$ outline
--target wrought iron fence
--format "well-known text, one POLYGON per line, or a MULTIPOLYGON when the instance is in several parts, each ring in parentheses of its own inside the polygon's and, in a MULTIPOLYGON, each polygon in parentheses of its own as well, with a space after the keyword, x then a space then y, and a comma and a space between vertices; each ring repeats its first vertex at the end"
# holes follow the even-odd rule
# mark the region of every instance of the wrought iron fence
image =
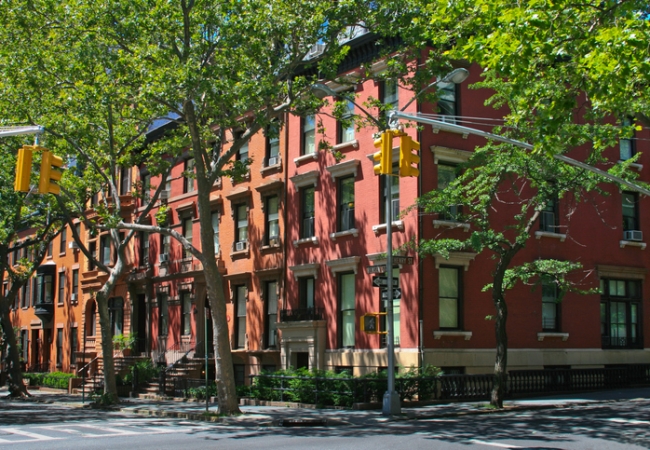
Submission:
POLYGON ((301 308, 285 309, 281 310, 280 318, 281 322, 289 322, 309 320, 323 320, 323 309, 316 307, 309 307, 307 308, 301 308))

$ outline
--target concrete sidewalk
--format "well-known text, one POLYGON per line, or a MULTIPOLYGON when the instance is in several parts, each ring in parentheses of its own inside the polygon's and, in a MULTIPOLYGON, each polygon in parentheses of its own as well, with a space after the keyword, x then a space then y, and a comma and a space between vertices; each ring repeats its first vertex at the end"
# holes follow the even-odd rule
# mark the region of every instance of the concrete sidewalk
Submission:
MULTIPOLYGON (((633 388, 627 389, 512 400, 504 401, 504 410, 495 411, 487 407, 488 401, 457 402, 414 407, 406 405, 402 409, 402 414, 388 417, 383 416, 381 410, 316 409, 281 406, 240 406, 242 415, 230 417, 218 417, 216 404, 210 404, 206 412, 205 402, 147 399, 123 399, 117 408, 120 412, 152 416, 181 418, 191 420, 216 422, 226 425, 242 427, 281 426, 324 426, 369 425, 384 423, 388 421, 451 417, 470 414, 489 414, 561 407, 578 404, 602 403, 650 398, 650 388, 633 388)), ((27 401, 54 403, 76 407, 89 407, 89 398, 82 405, 82 397, 44 389, 30 391, 35 395, 27 401)))

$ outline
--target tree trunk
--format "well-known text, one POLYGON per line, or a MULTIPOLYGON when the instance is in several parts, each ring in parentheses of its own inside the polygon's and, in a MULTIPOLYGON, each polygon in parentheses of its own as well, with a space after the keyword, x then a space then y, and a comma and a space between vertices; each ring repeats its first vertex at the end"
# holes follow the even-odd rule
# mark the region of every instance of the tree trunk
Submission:
POLYGON ((22 372, 20 364, 18 349, 16 342, 16 338, 10 318, 9 307, 9 303, 5 297, 0 302, 0 319, 5 337, 7 348, 7 355, 6 360, 9 377, 9 391, 11 397, 21 397, 30 396, 23 382, 22 372))
POLYGON ((184 105, 185 116, 192 140, 192 149, 194 158, 196 162, 195 169, 198 193, 197 197, 200 226, 200 234, 202 262, 205 276, 207 296, 212 313, 212 324, 214 332, 215 367, 219 414, 232 415, 241 413, 238 406, 232 358, 224 292, 224 282, 215 257, 214 236, 211 219, 211 209, 209 195, 212 185, 209 181, 201 151, 201 142, 192 102, 187 101, 184 105))
POLYGON ((493 295, 496 311, 495 333, 496 335, 496 357, 494 369, 494 382, 492 391, 490 404, 499 409, 503 408, 503 400, 506 393, 507 383, 506 375, 507 363, 508 340, 506 331, 507 311, 507 306, 503 297, 502 292, 497 294, 496 289, 493 295))

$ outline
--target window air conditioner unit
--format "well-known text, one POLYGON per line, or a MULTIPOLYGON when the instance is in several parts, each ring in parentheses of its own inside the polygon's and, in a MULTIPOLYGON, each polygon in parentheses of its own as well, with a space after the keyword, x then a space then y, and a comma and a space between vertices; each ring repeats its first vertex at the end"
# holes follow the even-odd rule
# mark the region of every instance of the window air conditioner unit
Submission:
POLYGON ((633 241, 641 241, 643 240, 643 236, 642 231, 636 230, 627 230, 629 231, 624 231, 624 240, 633 241))
POLYGON ((235 251, 244 251, 246 248, 246 243, 245 241, 235 242, 235 251))
POLYGON ((268 166, 273 166, 278 164, 279 162, 279 157, 277 156, 273 156, 275 157, 269 157, 268 162, 268 166))
POLYGON ((277 236, 270 236, 269 239, 269 245, 273 246, 278 245, 279 241, 279 237, 277 236))
POLYGON ((169 261, 169 255, 166 253, 161 253, 159 256, 159 262, 161 263, 165 263, 169 261))
POLYGON ((160 200, 168 200, 169 196, 169 191, 167 190, 162 190, 159 196, 160 200))
POLYGON ((71 296, 71 302, 76 302, 77 300, 77 295, 76 293, 72 293, 71 296))
POLYGON ((71 241, 70 243, 69 241, 68 247, 71 249, 79 249, 79 247, 76 241, 71 241))

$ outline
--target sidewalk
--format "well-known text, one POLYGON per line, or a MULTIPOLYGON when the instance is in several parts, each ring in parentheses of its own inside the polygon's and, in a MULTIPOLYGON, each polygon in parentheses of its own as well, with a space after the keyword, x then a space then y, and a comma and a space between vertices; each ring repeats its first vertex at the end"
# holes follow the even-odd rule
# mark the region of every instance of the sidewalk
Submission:
MULTIPOLYGON (((388 421, 450 417, 471 414, 498 414, 502 412, 523 411, 561 407, 576 404, 601 403, 650 398, 650 388, 632 388, 626 389, 513 400, 504 401, 504 410, 497 411, 487 408, 488 401, 473 402, 458 402, 415 407, 403 406, 401 415, 385 417, 380 410, 314 409, 279 406, 239 406, 243 414, 232 417, 220 417, 216 415, 217 408, 215 404, 210 404, 207 415, 205 403, 176 400, 123 399, 118 407, 120 412, 153 416, 182 418, 187 420, 208 421, 239 427, 284 426, 325 426, 370 425, 384 423, 388 421)), ((29 391, 35 395, 26 401, 54 403, 75 407, 83 407, 81 395, 70 395, 46 389, 29 391)), ((6 389, 2 389, 0 395, 6 394, 6 389)), ((87 397, 84 404, 90 403, 87 397)))

